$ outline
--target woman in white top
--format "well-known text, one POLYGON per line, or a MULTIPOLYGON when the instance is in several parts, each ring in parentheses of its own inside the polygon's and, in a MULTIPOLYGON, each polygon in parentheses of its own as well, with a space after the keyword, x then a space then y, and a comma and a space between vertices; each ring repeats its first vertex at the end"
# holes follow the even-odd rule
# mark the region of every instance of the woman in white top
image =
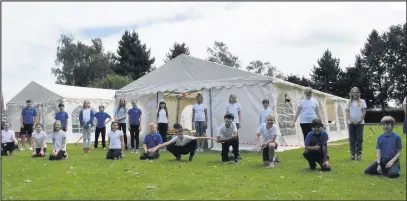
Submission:
POLYGON ((350 100, 347 102, 345 107, 347 120, 348 122, 349 137, 351 156, 350 160, 361 160, 362 149, 363 137, 364 123, 364 119, 366 112, 366 108, 367 108, 365 100, 360 98, 360 91, 357 87, 353 87, 350 92, 350 100))
POLYGON ((123 157, 124 154, 123 154, 125 146, 124 143, 124 135, 122 131, 118 129, 119 127, 119 122, 116 121, 112 123, 112 132, 111 130, 108 134, 109 144, 109 148, 106 157, 106 159, 110 159, 115 160, 123 157))
POLYGON ((168 124, 168 112, 165 101, 163 99, 159 104, 159 108, 157 112, 157 123, 158 131, 162 138, 163 142, 166 142, 167 140, 168 124))
POLYGON ((35 127, 35 130, 32 135, 32 149, 33 147, 32 157, 45 157, 46 149, 47 151, 46 138, 46 134, 42 129, 43 127, 41 123, 37 123, 35 127))
POLYGON ((301 99, 298 103, 298 106, 295 114, 294 119, 292 126, 294 127, 295 123, 300 115, 300 126, 303 134, 304 142, 308 133, 312 131, 311 122, 315 119, 321 119, 320 113, 319 110, 318 102, 316 99, 312 98, 312 90, 311 88, 307 88, 304 92, 305 98, 301 99))
POLYGON ((403 127, 403 133, 406 134, 407 134, 407 96, 404 98, 403 105, 405 115, 405 119, 403 127))
POLYGON ((15 134, 13 130, 10 130, 10 124, 9 122, 5 122, 3 126, 4 126, 4 130, 1 130, 1 155, 4 156, 8 155, 7 151, 8 153, 9 151, 11 158, 13 155, 14 150, 18 147, 17 146, 18 142, 15 136, 15 134))
POLYGON ((54 124, 54 131, 52 135, 52 142, 53 150, 49 157, 49 160, 61 160, 67 158, 68 156, 66 152, 66 143, 67 139, 66 133, 62 130, 62 126, 60 121, 58 119, 54 124))
MULTIPOLYGON (((237 97, 235 94, 231 94, 229 98, 229 103, 226 108, 226 114, 230 114, 234 116, 233 122, 236 126, 236 127, 238 131, 241 127, 241 106, 238 102, 237 104, 237 97)), ((239 146, 239 138, 237 135, 238 145, 237 143, 238 155, 238 159, 242 159, 240 155, 239 146)))

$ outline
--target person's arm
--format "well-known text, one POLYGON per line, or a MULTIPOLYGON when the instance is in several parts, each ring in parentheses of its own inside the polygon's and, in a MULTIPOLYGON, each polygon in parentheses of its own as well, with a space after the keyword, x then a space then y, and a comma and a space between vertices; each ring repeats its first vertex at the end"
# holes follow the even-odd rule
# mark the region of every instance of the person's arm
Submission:
POLYGON ((105 125, 109 123, 112 119, 110 115, 106 113, 107 115, 107 119, 109 120, 105 122, 105 125))
POLYGON ((314 146, 311 146, 309 140, 310 134, 307 134, 304 144, 305 148, 305 150, 314 151, 318 150, 319 148, 319 146, 318 145, 314 146))
POLYGON ((328 140, 328 136, 327 134, 325 135, 324 133, 324 137, 323 142, 321 146, 322 146, 323 157, 323 161, 324 163, 328 161, 328 153, 327 146, 328 140))
POLYGON ((139 124, 139 131, 143 130, 142 129, 142 112, 140 109, 140 113, 139 124))
POLYGON ((42 149, 40 150, 43 154, 44 151, 44 149, 46 142, 46 134, 45 134, 42 139, 41 146, 40 148, 42 149))
POLYGON ((192 111, 192 120, 191 124, 192 126, 192 130, 194 130, 195 114, 195 110, 193 106, 192 111))
POLYGON ((68 113, 64 113, 66 114, 66 120, 65 129, 68 130, 68 125, 69 119, 68 121, 69 117, 68 113))
POLYGON ((90 110, 90 118, 88 122, 86 123, 88 124, 92 124, 94 119, 94 114, 92 110, 90 110))
POLYGON ((358 122, 359 124, 362 123, 363 119, 364 120, 366 113, 367 107, 366 103, 362 98, 362 111, 361 118, 358 122))
POLYGON ((122 135, 120 136, 121 146, 121 152, 123 155, 124 151, 124 146, 125 148, 124 141, 124 135, 122 135))
POLYGON ((269 140, 262 145, 266 146, 271 143, 274 143, 276 139, 277 135, 273 135, 270 139, 271 140, 269 140))
POLYGON ((154 152, 158 149, 163 148, 161 147, 165 147, 174 142, 170 141, 169 141, 161 144, 159 144, 153 148, 151 148, 152 152, 154 152))
POLYGON ((295 114, 293 122, 293 124, 296 122, 300 114, 301 108, 302 107, 298 106, 296 111, 295 114))
POLYGON ((59 150, 64 150, 66 145, 66 134, 64 133, 62 138, 61 149, 59 150))
MULTIPOLYGON (((124 112, 124 116, 118 118, 118 121, 122 120, 127 118, 127 114, 128 115, 126 111, 124 112)), ((123 109, 124 109, 124 108, 123 107, 123 109)))
POLYGON ((33 127, 35 127, 35 126, 39 121, 39 117, 36 109, 34 109, 34 123, 33 127))
POLYGON ((23 127, 24 123, 23 124, 24 120, 23 122, 24 118, 23 120, 24 112, 24 108, 23 108, 21 113, 20 120, 20 126, 23 127))
POLYGON ((33 152, 35 152, 36 148, 36 142, 35 137, 33 134, 31 138, 33 152))
POLYGON ((195 137, 195 140, 205 140, 214 139, 212 137, 195 137))
POLYGON ((53 150, 52 154, 53 156, 56 152, 55 145, 55 139, 56 138, 52 137, 52 142, 53 150))
POLYGON ((228 141, 233 139, 236 138, 237 138, 238 134, 237 130, 234 130, 233 136, 226 138, 220 138, 220 140, 218 141, 223 142, 228 141))
POLYGON ((83 115, 83 110, 81 110, 79 114, 79 120, 81 127, 84 123, 83 120, 83 116, 82 113, 83 115))
POLYGON ((204 109, 205 119, 205 124, 207 127, 208 117, 207 112, 207 108, 204 109))
POLYGON ((238 104, 238 117, 240 125, 241 125, 242 120, 241 117, 241 106, 242 105, 238 104))
POLYGON ((400 137, 397 137, 396 142, 396 148, 398 151, 394 157, 386 164, 386 168, 390 168, 396 161, 398 161, 401 154, 402 145, 402 141, 400 137))
POLYGON ((150 134, 146 134, 145 139, 144 137, 143 145, 144 153, 147 153, 148 151, 147 144, 147 140, 146 142, 147 136, 150 134))

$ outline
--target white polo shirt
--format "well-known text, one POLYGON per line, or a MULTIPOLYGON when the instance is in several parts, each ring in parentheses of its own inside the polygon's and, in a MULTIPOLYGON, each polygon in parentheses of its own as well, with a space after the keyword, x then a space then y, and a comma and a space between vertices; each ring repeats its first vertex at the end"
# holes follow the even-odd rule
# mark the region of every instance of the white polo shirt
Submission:
POLYGON ((273 136, 278 136, 279 132, 279 130, 276 124, 273 124, 271 128, 269 129, 267 129, 266 123, 263 123, 258 129, 257 133, 261 135, 263 139, 263 143, 265 143, 270 140, 273 136))
POLYGON ((186 135, 183 135, 182 141, 178 136, 173 137, 170 141, 171 143, 175 143, 176 146, 183 146, 190 142, 191 141, 196 139, 195 137, 186 135))
POLYGON ((109 149, 121 149, 121 136, 124 136, 123 132, 121 130, 117 130, 115 131, 111 131, 108 133, 109 145, 109 149))
MULTIPOLYGON (((367 107, 366 103, 364 99, 360 99, 360 103, 358 107, 358 102, 357 100, 353 100, 351 103, 350 100, 348 100, 345 106, 345 109, 348 110, 349 110, 350 115, 350 119, 353 121, 359 121, 362 115, 362 110, 367 108, 367 107)), ((364 118, 363 121, 360 123, 363 124, 365 123, 364 118)), ((349 125, 352 122, 348 120, 349 125)))

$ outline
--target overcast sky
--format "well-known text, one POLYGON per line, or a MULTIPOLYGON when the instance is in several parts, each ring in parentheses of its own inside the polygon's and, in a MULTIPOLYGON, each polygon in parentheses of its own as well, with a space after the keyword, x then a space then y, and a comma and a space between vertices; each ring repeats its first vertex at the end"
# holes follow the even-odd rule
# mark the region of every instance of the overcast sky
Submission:
POLYGON ((147 44, 156 60, 156 67, 162 66, 165 55, 174 42, 185 42, 190 48, 191 55, 203 59, 207 58, 206 48, 213 45, 215 40, 225 42, 233 54, 239 57, 245 67, 252 60, 269 61, 283 72, 308 76, 311 69, 325 49, 329 48, 335 57, 340 57, 342 69, 353 64, 355 56, 363 46, 369 33, 374 29, 383 32, 390 26, 406 22, 406 2, 282 2, 206 3, 124 2, 32 2, 2 2, 2 88, 6 103, 32 80, 38 80, 44 83, 54 83, 56 79, 51 73, 51 68, 55 66, 57 40, 61 34, 71 34, 78 40, 89 43, 91 38, 101 37, 106 50, 116 52, 118 42, 125 29, 135 29, 139 34, 141 41, 147 44))

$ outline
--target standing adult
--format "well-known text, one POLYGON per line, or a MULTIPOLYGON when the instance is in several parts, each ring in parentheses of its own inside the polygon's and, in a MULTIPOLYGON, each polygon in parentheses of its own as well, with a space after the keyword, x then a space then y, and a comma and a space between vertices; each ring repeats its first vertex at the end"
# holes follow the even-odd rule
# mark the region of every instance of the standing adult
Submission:
POLYGON ((303 138, 305 142, 307 134, 312 131, 312 127, 311 124, 313 120, 317 118, 321 119, 320 113, 319 110, 318 102, 316 99, 312 98, 312 92, 311 88, 307 88, 304 92, 305 98, 301 99, 298 103, 298 104, 293 123, 293 127, 294 126, 296 121, 297 121, 298 117, 300 117, 300 126, 303 134, 303 138))
POLYGON ((364 121, 367 106, 365 100, 360 98, 360 91, 357 87, 353 87, 350 92, 350 100, 348 100, 345 107, 347 120, 348 122, 349 137, 351 156, 350 160, 361 160, 362 148, 363 139, 364 121))
POLYGON ((19 150, 24 151, 25 149, 25 140, 27 134, 27 138, 29 145, 29 150, 32 151, 31 143, 31 139, 32 133, 34 129, 34 126, 38 121, 36 108, 32 107, 32 101, 27 99, 26 103, 26 107, 23 108, 21 114, 20 121, 21 125, 20 136, 22 143, 22 148, 19 150))
POLYGON ((405 118, 403 128, 403 133, 406 134, 407 134, 407 96, 404 98, 403 105, 405 116, 405 118))
MULTIPOLYGON (((196 103, 197 104, 193 105, 192 112, 192 129, 196 129, 196 137, 204 137, 206 136, 207 122, 208 118, 207 113, 207 109, 205 105, 203 103, 203 98, 202 94, 198 93, 196 97, 196 103)), ((197 150, 197 152, 203 152, 204 142, 205 141, 198 141, 197 150)))
POLYGON ((121 130, 122 131, 124 136, 125 150, 129 149, 128 148, 127 142, 126 125, 127 112, 126 103, 124 98, 121 98, 119 102, 119 106, 117 108, 115 112, 115 121, 118 121, 119 123, 119 130, 121 130))

